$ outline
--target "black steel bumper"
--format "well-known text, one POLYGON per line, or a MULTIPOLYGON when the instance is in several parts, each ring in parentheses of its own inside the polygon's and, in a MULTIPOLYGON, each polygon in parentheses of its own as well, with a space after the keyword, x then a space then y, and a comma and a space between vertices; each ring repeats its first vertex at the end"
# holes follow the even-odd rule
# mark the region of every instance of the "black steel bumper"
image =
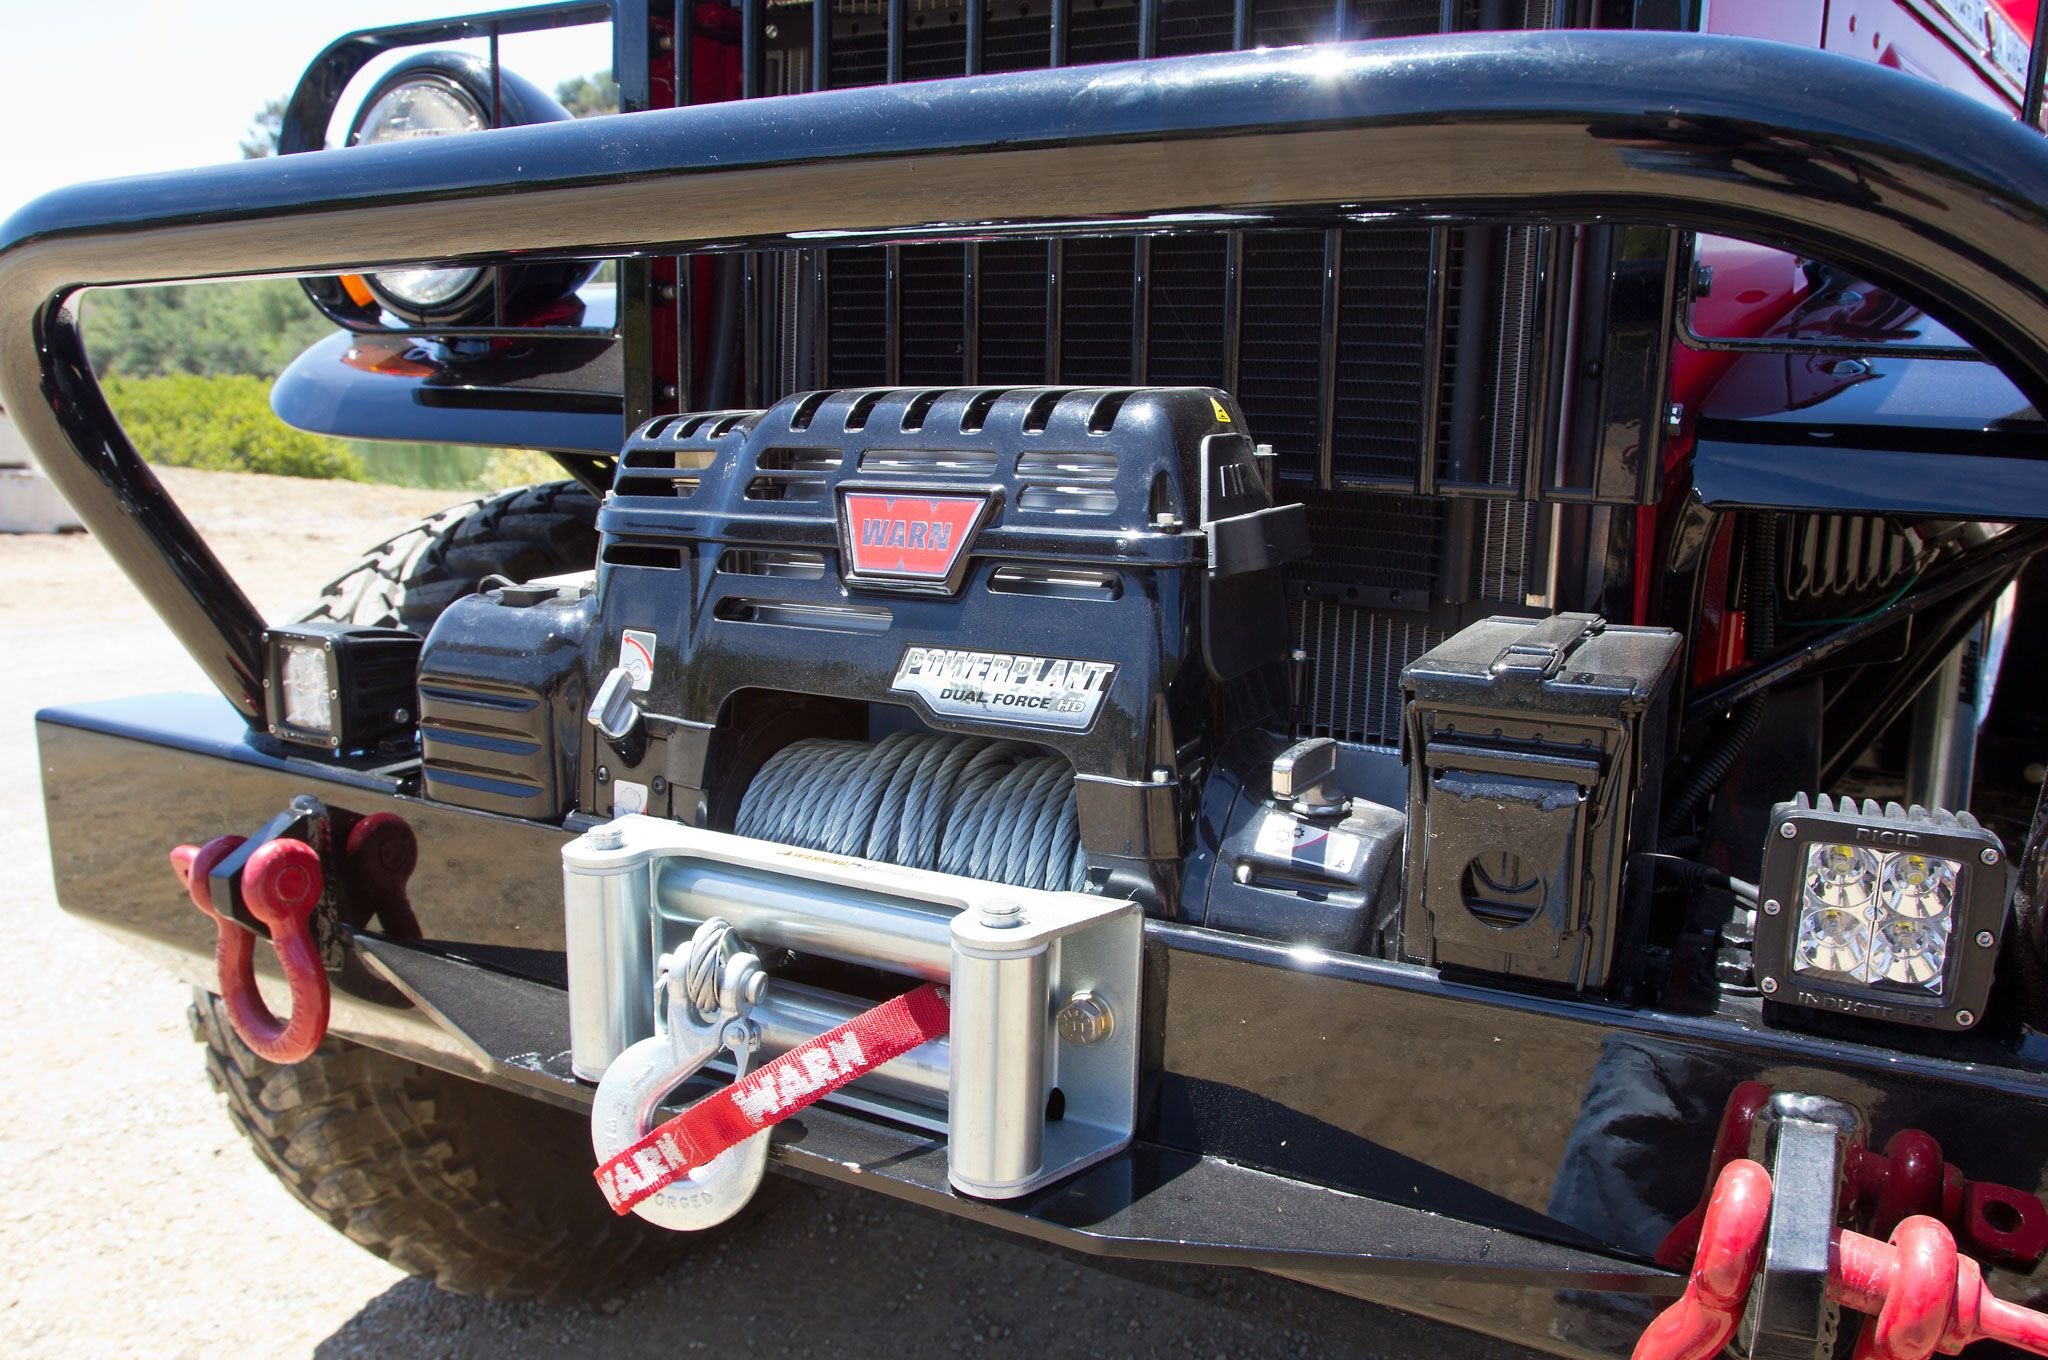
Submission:
MULTIPOLYGON (((1622 1355, 1656 1299, 1675 1292, 1680 1280, 1646 1261, 1700 1192, 1720 1107, 1738 1081, 1755 1080, 1840 1097, 1864 1109, 1877 1139, 1908 1125, 1937 1130, 1951 1158, 1977 1176, 2032 1188, 2048 1170, 2048 1093, 2034 1055, 1985 1041, 1962 1062, 1766 1030, 1751 1017, 1693 1017, 1505 995, 1370 961, 1298 951, 1155 921, 1147 927, 1151 1060, 1138 1145, 1124 1156, 1026 1200, 997 1205, 962 1198, 947 1188, 943 1147, 925 1133, 819 1107, 777 1132, 779 1162, 1089 1253, 1267 1269, 1567 1354, 1622 1355)), ((558 830, 419 801, 387 774, 345 770, 250 743, 234 710, 215 699, 188 696, 49 710, 38 719, 54 866, 62 904, 199 985, 212 983, 212 925, 192 908, 163 859, 166 846, 258 825, 300 792, 351 812, 397 811, 412 824, 422 851, 411 889, 426 939, 408 944, 360 935, 336 984, 335 1029, 365 1042, 574 1108, 590 1096, 568 1073, 558 830)), ((2028 1298, 2040 1279, 2004 1277, 1999 1289, 2028 1298)))

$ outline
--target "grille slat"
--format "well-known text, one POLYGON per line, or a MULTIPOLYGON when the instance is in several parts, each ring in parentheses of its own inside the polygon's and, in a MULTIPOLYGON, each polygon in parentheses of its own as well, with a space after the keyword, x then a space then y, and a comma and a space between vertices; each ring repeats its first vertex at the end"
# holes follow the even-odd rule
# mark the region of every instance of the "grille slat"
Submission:
MULTIPOLYGON (((1546 239, 1533 229, 1509 229, 1465 321, 1492 331, 1467 374, 1456 372, 1464 231, 1354 224, 1332 232, 1297 229, 1131 236, 825 250, 825 378, 833 388, 897 382, 935 388, 962 383, 1126 387, 1132 384, 1214 386, 1234 392, 1255 437, 1274 448, 1277 494, 1307 506, 1314 553, 1294 568, 1293 632, 1311 658, 1304 730, 1386 745, 1399 741, 1399 669, 1456 627, 1443 606, 1430 606, 1451 551, 1444 500, 1365 487, 1432 489, 1448 470, 1451 394, 1465 394, 1469 480, 1519 488, 1530 448, 1539 263, 1546 239)), ((944 78, 970 70, 969 41, 978 38, 979 70, 1001 72, 1134 59, 1144 44, 1162 57, 1343 38, 1382 38, 1437 31, 1443 0, 1346 0, 1341 18, 1330 0, 1063 0, 1008 0, 973 10, 941 0, 831 0, 829 49, 788 68, 822 71, 831 87, 881 84, 892 75, 891 15, 898 21, 893 73, 905 81, 944 78)), ((1459 542, 1472 544, 1471 609, 1521 599, 1533 521, 1530 505, 1488 499, 1463 520, 1459 542)), ((1108 487, 1069 471, 1033 481, 1029 510, 1087 514, 1108 487)), ((1548 23, 1552 0, 1523 0, 1512 8, 1531 27, 1548 23)), ((811 386, 812 374, 772 374, 768 389, 811 386)), ((1463 28, 1479 18, 1477 0, 1461 0, 1463 28)))

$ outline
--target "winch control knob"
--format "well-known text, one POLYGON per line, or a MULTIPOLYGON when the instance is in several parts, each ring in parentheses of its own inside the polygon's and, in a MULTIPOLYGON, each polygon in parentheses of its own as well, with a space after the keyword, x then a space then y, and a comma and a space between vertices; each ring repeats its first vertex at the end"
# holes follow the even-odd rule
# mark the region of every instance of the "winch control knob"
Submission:
POLYGON ((628 742, 642 720, 641 712, 633 697, 633 675, 622 666, 610 671, 598 688, 587 712, 587 721, 614 744, 628 742))
POLYGON ((1313 817, 1337 817, 1349 813, 1350 801, 1336 785, 1337 744, 1327 737, 1306 739, 1293 744, 1274 759, 1271 769, 1271 789, 1275 798, 1290 804, 1297 814, 1313 817))

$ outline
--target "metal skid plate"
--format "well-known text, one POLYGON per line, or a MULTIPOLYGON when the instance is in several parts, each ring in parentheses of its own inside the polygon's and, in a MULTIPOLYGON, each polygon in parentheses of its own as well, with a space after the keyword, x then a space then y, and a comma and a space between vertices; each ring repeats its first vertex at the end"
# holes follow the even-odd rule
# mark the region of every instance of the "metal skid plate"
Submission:
MULTIPOLYGON (((579 1077, 594 1081, 627 1046, 654 1033, 654 959, 685 944, 697 924, 722 916, 757 950, 784 948, 950 985, 953 1030, 947 1042, 925 1045, 829 1098, 831 1102, 947 1131, 950 1176, 957 1190, 986 1198, 1011 1198, 1112 1155, 1130 1142, 1136 1116, 1141 919, 1137 904, 1081 894, 1035 891, 727 835, 639 815, 616 820, 563 847, 573 1067, 579 1077)), ((800 1042, 862 1009, 859 1001, 776 982, 755 1010, 766 1056, 800 1042)))

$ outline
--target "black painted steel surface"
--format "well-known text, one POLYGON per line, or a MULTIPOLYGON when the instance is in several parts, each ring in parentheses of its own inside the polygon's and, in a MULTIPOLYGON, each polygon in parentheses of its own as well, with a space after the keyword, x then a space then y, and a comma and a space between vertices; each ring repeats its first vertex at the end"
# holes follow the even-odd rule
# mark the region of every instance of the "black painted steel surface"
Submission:
POLYGON ((254 713, 260 625, 246 599, 162 491, 107 412, 78 344, 69 297, 79 286, 282 271, 331 272, 434 259, 488 263, 538 253, 635 254, 719 244, 954 238, 1151 215, 1159 228, 1190 211, 1289 221, 1335 202, 1358 214, 1676 223, 1755 239, 1837 261, 1936 309, 2038 402, 2048 395, 2048 148, 2022 127, 1925 81, 1844 58, 1767 43, 1662 34, 1561 32, 1425 38, 993 76, 706 106, 252 162, 68 189, 32 202, 0 228, 0 394, 56 482, 227 696, 254 713))
MULTIPOLYGON (((1500 992, 1417 969, 1155 921, 1148 923, 1157 1072, 1140 1119, 1145 1156, 1127 1167, 1126 1206, 1095 1176, 1032 1201, 1025 1224, 944 1191, 942 1156, 915 1138, 847 1115, 814 1110, 786 1163, 1060 1241, 1066 1231, 1096 1235, 1083 1250, 1252 1264, 1573 1355, 1623 1354, 1670 1278, 1643 1264, 1703 1186, 1720 1109, 1737 1082, 1752 1080, 1849 1101, 1867 1114, 1874 1143, 1905 1127, 1930 1129, 1969 1176, 2032 1188, 2048 1177, 2048 1049, 2018 1026, 1940 1037, 1845 1027, 1804 1032, 1764 1027, 1755 1002, 1726 1001, 1719 1015, 1680 1014, 1500 992), (1339 1191, 1354 1262, 1318 1261, 1290 1227, 1259 1223, 1262 1184, 1287 1203, 1305 1186, 1339 1191), (1159 1197, 1216 1193, 1234 1238, 1193 1204, 1159 1197), (1514 1252, 1475 1272, 1471 1256, 1489 1232, 1514 1252), (1445 1215, 1438 1242, 1407 1211, 1445 1215), (1159 1243, 1176 1220, 1187 1229, 1179 1255, 1159 1243), (1613 1261, 1605 1277, 1585 1252, 1613 1261)), ((369 944, 336 982, 335 1027, 344 1034, 563 1103, 581 1103, 559 1055, 561 960, 559 829, 417 801, 384 772, 341 770, 246 736, 227 704, 187 697, 48 710, 39 718, 53 855, 63 905, 196 982, 212 974, 212 932, 159 858, 124 847, 169 844, 259 824, 298 792, 354 812, 397 811, 415 828, 422 853, 411 891, 426 938, 415 945, 369 944), (122 847, 109 853, 105 810, 124 808, 122 847), (429 995, 444 1024, 409 1002, 429 995)), ((2048 1269, 1991 1276, 2000 1293, 2024 1299, 2048 1286, 2048 1269)))

